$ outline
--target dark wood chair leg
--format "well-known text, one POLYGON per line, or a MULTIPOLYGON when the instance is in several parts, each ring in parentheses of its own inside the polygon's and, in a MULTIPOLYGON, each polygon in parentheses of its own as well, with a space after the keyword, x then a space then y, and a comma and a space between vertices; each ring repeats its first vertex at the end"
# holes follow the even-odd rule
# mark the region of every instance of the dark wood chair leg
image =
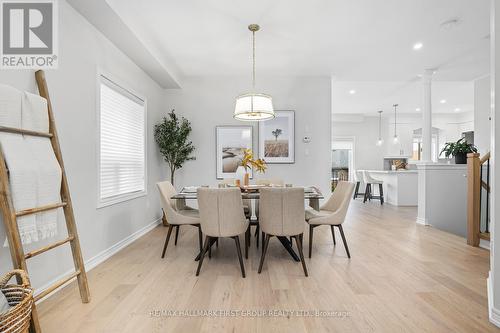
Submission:
POLYGON ((255 236, 256 238, 256 248, 259 248, 259 244, 260 232, 259 233, 260 229, 260 228, 258 224, 256 226, 255 236))
POLYGON ((203 261, 204 258, 206 253, 207 252, 210 245, 211 239, 211 237, 207 236, 206 236, 205 240, 205 244, 203 249, 198 263, 198 267, 196 272, 196 276, 200 276, 199 275, 203 261))
POLYGON ((295 236, 296 241, 300 259, 302 264, 303 270, 306 277, 308 276, 308 272, 306 266, 303 254, 302 239, 301 235, 297 236, 295 236))
POLYGON ((351 258, 349 250, 347 244, 343 229, 342 225, 340 225, 342 224, 338 225, 339 230, 341 234, 342 239, 344 244, 345 249, 347 253, 348 258, 351 258))
POLYGON ((233 237, 235 241, 237 252, 239 260, 242 276, 244 279, 245 277, 245 270, 242 255, 239 239, 239 236, 234 236, 236 237, 233 237))
POLYGON ((165 241, 163 249, 161 258, 164 258, 165 254, 169 241, 172 231, 174 226, 170 224, 169 227, 165 241))
POLYGON ((381 205, 385 204, 384 203, 383 185, 384 184, 379 184, 379 193, 381 205))
POLYGON ((248 247, 252 246, 251 245, 251 224, 249 223, 247 230, 245 233, 245 240, 246 242, 248 238, 248 247), (247 235, 248 233, 248 237, 247 239, 247 235))
POLYGON ((203 244, 202 235, 201 225, 197 225, 198 229, 198 238, 199 242, 200 252, 200 254, 203 248, 203 244))
POLYGON ((309 258, 311 258, 312 252, 313 233, 313 227, 314 229, 313 225, 309 225, 309 258))
POLYGON ((219 246, 219 238, 216 238, 215 242, 217 249, 219 246))
POLYGON ((293 237, 289 237, 290 245, 291 246, 293 246, 293 237))
POLYGON ((358 195, 359 192, 360 182, 356 182, 355 193, 354 191, 353 199, 356 199, 358 195))
POLYGON ((174 246, 178 245, 177 244, 178 238, 180 226, 178 225, 177 224, 176 229, 175 237, 174 246))
POLYGON ((212 240, 211 238, 209 243, 208 254, 210 260, 211 258, 211 250, 213 243, 212 244, 212 240))
POLYGON ((262 230, 261 234, 262 244, 262 252, 264 251, 265 235, 265 234, 262 230))
POLYGON ((370 183, 369 185, 369 191, 368 200, 371 201, 373 195, 372 191, 372 187, 370 183))
POLYGON ((367 200, 369 195, 369 184, 366 184, 364 196, 363 203, 366 203, 367 200))
POLYGON ((334 245, 336 245, 336 240, 334 230, 334 226, 332 225, 330 225, 331 229, 332 236, 334 245))
POLYGON ((249 225, 245 233, 245 258, 248 259, 248 253, 250 242, 250 236, 251 238, 250 231, 250 225, 249 225))
POLYGON ((260 274, 262 270, 263 265, 269 242, 270 238, 270 235, 265 235, 265 238, 263 238, 262 251, 261 259, 260 262, 258 270, 259 275, 260 274))

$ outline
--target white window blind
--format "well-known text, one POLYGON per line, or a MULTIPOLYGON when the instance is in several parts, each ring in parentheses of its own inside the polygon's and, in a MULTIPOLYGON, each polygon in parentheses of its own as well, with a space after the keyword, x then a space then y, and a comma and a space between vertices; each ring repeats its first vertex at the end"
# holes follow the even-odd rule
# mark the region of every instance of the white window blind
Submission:
POLYGON ((109 202, 119 202, 145 193, 145 112, 145 101, 110 80, 107 77, 100 75, 100 127, 99 196, 100 204, 105 204, 109 202))

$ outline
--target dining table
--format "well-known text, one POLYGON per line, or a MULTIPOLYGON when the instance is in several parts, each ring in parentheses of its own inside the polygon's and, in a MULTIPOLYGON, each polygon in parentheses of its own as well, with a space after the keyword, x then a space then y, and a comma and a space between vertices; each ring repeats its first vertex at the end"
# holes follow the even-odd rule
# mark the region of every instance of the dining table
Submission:
MULTIPOLYGON (((314 186, 306 186, 304 189, 304 200, 307 200, 310 207, 315 210, 319 211, 319 200, 325 198, 318 188, 314 186)), ((189 187, 185 187, 178 193, 170 198, 178 201, 178 207, 184 206, 187 200, 197 200, 197 191, 198 187, 208 187, 206 186, 191 186, 189 187)), ((268 186, 258 185, 240 186, 242 199, 256 200, 260 199, 260 189, 264 187, 270 187, 268 186)), ((295 261, 300 262, 300 259, 296 252, 293 250, 291 241, 286 236, 277 236, 277 237, 283 246, 295 261)), ((201 253, 199 253, 195 260, 199 260, 201 253)), ((234 186, 225 186, 229 188, 234 186)), ((276 185, 271 187, 277 187, 276 185)))

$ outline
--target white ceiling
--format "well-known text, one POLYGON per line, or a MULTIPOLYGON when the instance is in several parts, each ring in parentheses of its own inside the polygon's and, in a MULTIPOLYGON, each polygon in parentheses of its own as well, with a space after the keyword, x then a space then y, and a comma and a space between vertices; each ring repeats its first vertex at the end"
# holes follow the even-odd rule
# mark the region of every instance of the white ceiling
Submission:
MULTIPOLYGON (((421 81, 401 82, 349 82, 345 81, 339 82, 334 81, 332 84, 332 113, 341 113, 371 115, 376 116, 378 110, 383 110, 385 115, 393 113, 393 104, 398 104, 398 112, 405 113, 421 113, 416 108, 422 108, 422 94, 423 90, 421 81), (350 93, 351 90, 355 90, 355 94, 350 93)), ((455 113, 460 114, 466 112, 470 112, 474 110, 474 85, 473 81, 437 81, 432 83, 432 113, 455 113), (440 103, 443 99, 447 103, 440 103)))
POLYGON ((450 81, 471 80, 488 72, 489 60, 489 0, 271 0, 198 0, 186 1, 144 0, 138 1, 106 0, 126 24, 159 60, 174 64, 182 75, 187 76, 250 74, 251 36, 247 29, 249 23, 259 23, 263 29, 257 33, 257 71, 272 75, 334 75, 339 81, 392 81, 409 82, 425 68, 440 68, 435 79, 450 81), (455 17, 460 18, 460 24, 451 29, 440 28, 442 22, 455 17), (412 50, 412 45, 419 40, 425 46, 419 51, 412 50))

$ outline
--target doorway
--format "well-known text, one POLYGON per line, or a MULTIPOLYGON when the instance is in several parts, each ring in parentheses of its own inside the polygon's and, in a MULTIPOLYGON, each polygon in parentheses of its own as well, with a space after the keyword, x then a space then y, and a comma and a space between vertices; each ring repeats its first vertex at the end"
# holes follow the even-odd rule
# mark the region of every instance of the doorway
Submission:
POLYGON ((354 147, 355 141, 354 137, 335 137, 332 142, 332 155, 331 178, 331 186, 332 192, 336 186, 339 181, 352 181, 354 178, 354 147))

